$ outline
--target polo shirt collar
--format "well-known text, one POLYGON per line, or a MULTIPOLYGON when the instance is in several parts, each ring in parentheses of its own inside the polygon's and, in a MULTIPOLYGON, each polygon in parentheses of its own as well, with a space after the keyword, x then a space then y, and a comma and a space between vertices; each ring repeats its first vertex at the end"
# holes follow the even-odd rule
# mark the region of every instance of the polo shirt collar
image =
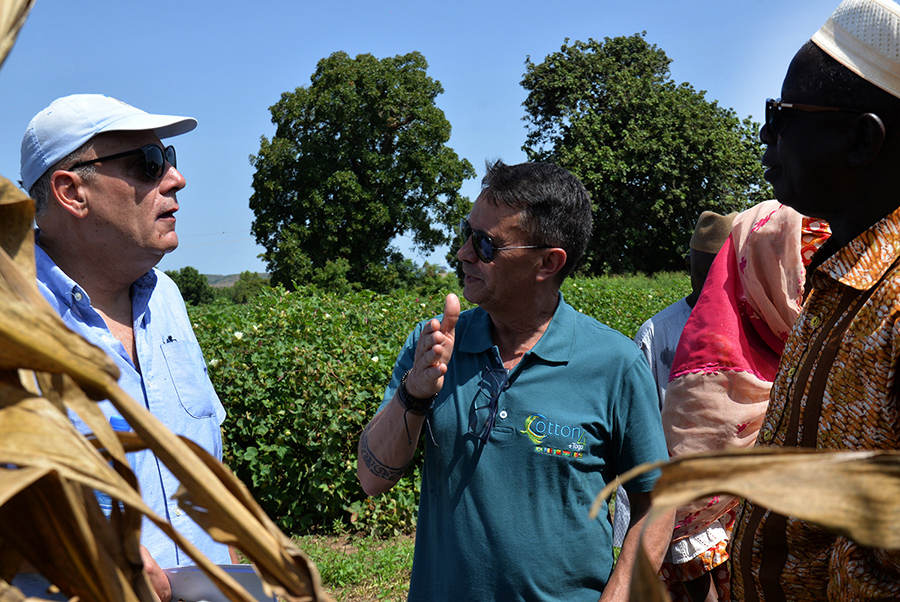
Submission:
MULTIPOLYGON (((577 332, 576 324, 577 318, 577 312, 565 302, 560 291, 558 304, 550 323, 540 339, 528 353, 536 355, 549 363, 567 363, 574 349, 577 332)), ((488 352, 494 345, 491 335, 491 323, 489 315, 482 308, 478 307, 472 310, 472 317, 468 321, 464 332, 458 333, 461 337, 459 350, 468 353, 477 353, 488 352)))
POLYGON ((879 221, 836 252, 818 268, 833 279, 858 290, 867 290, 877 283, 900 254, 900 208, 879 221))

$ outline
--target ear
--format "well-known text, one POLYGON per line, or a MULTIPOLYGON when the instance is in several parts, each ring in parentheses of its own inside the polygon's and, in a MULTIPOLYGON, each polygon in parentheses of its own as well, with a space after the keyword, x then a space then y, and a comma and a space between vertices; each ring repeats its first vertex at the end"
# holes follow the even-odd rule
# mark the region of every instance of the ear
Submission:
POLYGON ((566 252, 561 248, 546 249, 543 255, 543 259, 536 278, 540 281, 548 280, 552 278, 558 278, 558 274, 566 264, 567 256, 566 252))
POLYGON ((82 177, 76 173, 71 171, 58 170, 51 174, 50 185, 50 191, 51 201, 76 217, 83 218, 88 214, 88 206, 84 196, 85 190, 84 181, 82 177))
POLYGON ((854 134, 853 145, 849 154, 849 160, 852 167, 863 167, 869 165, 877 158, 885 140, 886 134, 885 126, 880 118, 872 113, 865 113, 856 119, 854 123, 854 134))

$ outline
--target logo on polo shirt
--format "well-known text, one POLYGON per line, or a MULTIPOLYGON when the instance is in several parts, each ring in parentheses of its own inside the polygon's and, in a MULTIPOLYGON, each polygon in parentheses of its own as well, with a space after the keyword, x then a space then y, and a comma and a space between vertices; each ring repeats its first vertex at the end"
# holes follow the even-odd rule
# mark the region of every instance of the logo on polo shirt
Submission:
POLYGON ((535 445, 535 453, 578 458, 582 457, 585 446, 585 436, 580 426, 574 426, 566 425, 555 422, 540 414, 531 414, 525 419, 524 430, 518 431, 528 436, 535 445), (545 440, 549 437, 550 441, 559 447, 544 445, 545 440))

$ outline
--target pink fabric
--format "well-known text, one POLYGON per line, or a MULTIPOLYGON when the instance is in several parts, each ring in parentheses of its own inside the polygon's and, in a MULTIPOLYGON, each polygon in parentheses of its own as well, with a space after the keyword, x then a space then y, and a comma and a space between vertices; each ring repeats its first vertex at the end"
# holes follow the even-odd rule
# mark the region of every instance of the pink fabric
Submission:
MULTIPOLYGON (((670 455, 674 457, 735 447, 745 448, 754 444, 767 407, 771 386, 785 342, 802 303, 803 283, 810 250, 824 242, 829 233, 825 223, 807 218, 775 201, 765 201, 739 214, 733 222, 732 234, 714 260, 700 297, 683 331, 677 348, 663 409, 663 423, 670 455)), ((678 509, 673 541, 700 531, 737 504, 738 499, 731 496, 715 496, 678 509)))

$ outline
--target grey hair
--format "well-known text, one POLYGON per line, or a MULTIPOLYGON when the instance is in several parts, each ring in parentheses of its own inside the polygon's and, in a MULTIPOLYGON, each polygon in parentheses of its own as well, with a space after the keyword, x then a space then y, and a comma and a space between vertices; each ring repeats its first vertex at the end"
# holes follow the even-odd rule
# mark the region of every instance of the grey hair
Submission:
POLYGON ((543 245, 562 248, 566 251, 568 261, 560 271, 559 283, 572 273, 585 251, 592 232, 592 210, 590 196, 580 180, 564 168, 550 163, 526 163, 510 166, 499 160, 486 165, 486 174, 482 181, 482 195, 496 205, 503 204, 522 211, 521 225, 529 239, 528 244, 543 245))
MULTIPOLYGON (((46 214, 50 204, 51 196, 51 176, 55 171, 67 169, 84 159, 86 154, 93 149, 94 144, 93 139, 89 141, 50 167, 32 186, 28 193, 35 203, 35 217, 40 217, 46 214)), ((95 168, 92 164, 79 169, 83 178, 88 179, 95 173, 95 168)))

